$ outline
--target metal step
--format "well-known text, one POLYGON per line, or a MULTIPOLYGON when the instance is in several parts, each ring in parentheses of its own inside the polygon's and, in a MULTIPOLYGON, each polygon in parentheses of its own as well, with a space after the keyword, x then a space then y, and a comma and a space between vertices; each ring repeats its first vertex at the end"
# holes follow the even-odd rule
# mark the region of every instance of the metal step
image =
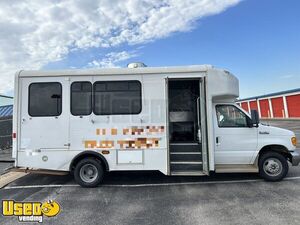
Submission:
POLYGON ((202 162, 200 161, 171 161, 170 164, 198 164, 202 165, 202 162))
POLYGON ((206 174, 200 171, 194 171, 191 170, 187 171, 172 171, 171 174, 173 176, 205 176, 206 174))
POLYGON ((196 155, 200 155, 203 153, 199 152, 172 152, 169 154, 180 155, 184 155, 191 154, 196 155))
POLYGON ((201 144, 197 143, 170 143, 169 148, 170 146, 170 152, 201 152, 201 144))
POLYGON ((202 156, 200 152, 171 152, 170 155, 170 161, 199 161, 201 162, 202 160, 202 156))
POLYGON ((203 167, 202 164, 202 162, 184 162, 186 161, 177 162, 171 161, 170 163, 170 167, 172 174, 173 172, 188 171, 202 171, 203 167))

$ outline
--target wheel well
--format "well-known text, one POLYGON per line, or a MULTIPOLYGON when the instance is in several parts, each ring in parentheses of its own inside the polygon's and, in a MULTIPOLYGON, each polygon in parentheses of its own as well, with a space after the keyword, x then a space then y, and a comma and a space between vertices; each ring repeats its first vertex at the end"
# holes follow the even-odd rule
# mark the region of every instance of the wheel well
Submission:
POLYGON ((290 153, 286 147, 281 145, 266 145, 268 146, 264 146, 259 152, 258 160, 259 162, 259 158, 264 154, 268 152, 276 152, 282 155, 287 159, 290 159, 291 157, 290 153))
POLYGON ((91 151, 86 151, 76 155, 76 156, 71 162, 69 170, 72 172, 73 171, 74 171, 76 164, 81 160, 85 158, 90 157, 98 159, 102 164, 104 168, 105 171, 109 171, 109 166, 106 160, 102 155, 97 152, 91 151))

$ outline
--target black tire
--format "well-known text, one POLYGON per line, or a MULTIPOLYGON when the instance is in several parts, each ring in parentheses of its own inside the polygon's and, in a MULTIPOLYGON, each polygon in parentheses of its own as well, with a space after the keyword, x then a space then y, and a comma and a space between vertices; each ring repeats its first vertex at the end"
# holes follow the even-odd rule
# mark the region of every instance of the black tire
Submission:
POLYGON ((273 181, 273 182, 282 180, 287 175, 289 168, 287 160, 284 156, 278 153, 274 152, 267 152, 260 157, 259 162, 259 175, 267 181, 273 181))
POLYGON ((74 178, 77 183, 83 187, 95 187, 99 185, 103 180, 105 171, 104 170, 101 161, 98 160, 94 158, 88 158, 80 160, 77 164, 76 164, 74 172, 74 178))

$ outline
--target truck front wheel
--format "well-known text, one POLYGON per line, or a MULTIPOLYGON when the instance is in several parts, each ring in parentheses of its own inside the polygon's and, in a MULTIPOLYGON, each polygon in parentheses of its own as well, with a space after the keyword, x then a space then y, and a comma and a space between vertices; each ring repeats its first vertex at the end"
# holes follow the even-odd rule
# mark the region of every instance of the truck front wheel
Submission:
POLYGON ((289 167, 288 166, 287 159, 282 155, 278 153, 274 152, 267 152, 260 157, 259 162, 259 173, 261 177, 268 181, 279 181, 281 180, 287 175, 289 167))
POLYGON ((77 164, 74 171, 74 178, 77 183, 83 187, 95 187, 99 185, 103 180, 104 176, 104 170, 102 165, 100 161, 94 158, 85 158, 87 159, 83 159, 77 163, 77 164))

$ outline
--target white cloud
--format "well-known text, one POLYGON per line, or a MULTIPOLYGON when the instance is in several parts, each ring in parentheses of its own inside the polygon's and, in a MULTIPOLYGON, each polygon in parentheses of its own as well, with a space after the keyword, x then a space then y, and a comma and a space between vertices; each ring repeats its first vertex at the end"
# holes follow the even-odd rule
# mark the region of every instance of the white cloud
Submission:
POLYGON ((120 51, 122 52, 111 52, 107 54, 99 60, 93 60, 93 61, 88 63, 87 67, 91 68, 108 68, 119 67, 118 64, 119 63, 126 60, 137 56, 137 53, 133 51, 129 52, 125 51, 120 51))
POLYGON ((37 69, 48 63, 62 59, 71 51, 93 47, 100 48, 106 48, 123 44, 133 45, 147 42, 166 37, 175 32, 184 32, 193 28, 196 20, 206 16, 219 13, 231 6, 236 4, 241 0, 113 0, 30 0, 14 1, 8 0, 0 0, 0 92, 5 92, 13 88, 13 75, 16 70, 23 69, 37 69))

